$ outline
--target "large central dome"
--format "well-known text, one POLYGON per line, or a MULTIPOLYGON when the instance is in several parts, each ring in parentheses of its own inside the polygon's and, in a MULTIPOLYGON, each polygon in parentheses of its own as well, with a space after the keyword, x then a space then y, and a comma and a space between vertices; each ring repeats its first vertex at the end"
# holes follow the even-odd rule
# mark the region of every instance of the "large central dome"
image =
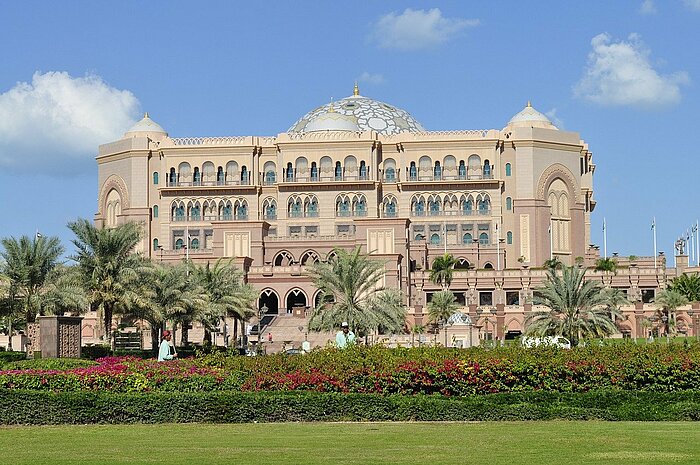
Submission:
POLYGON ((421 124, 414 119, 408 112, 388 104, 371 99, 360 95, 357 86, 355 86, 354 95, 319 107, 306 114, 291 126, 287 132, 346 131, 368 131, 372 130, 384 135, 391 135, 403 132, 421 132, 425 131, 421 124))

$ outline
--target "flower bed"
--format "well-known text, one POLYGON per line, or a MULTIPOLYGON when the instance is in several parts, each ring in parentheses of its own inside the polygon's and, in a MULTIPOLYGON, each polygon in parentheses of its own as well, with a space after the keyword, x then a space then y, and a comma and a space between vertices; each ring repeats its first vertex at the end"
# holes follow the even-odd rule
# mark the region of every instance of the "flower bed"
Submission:
POLYGON ((620 344, 603 347, 582 348, 569 351, 548 348, 526 349, 516 347, 493 350, 413 349, 360 348, 340 351, 333 349, 320 350, 304 356, 232 357, 218 353, 196 358, 170 361, 162 363, 130 357, 104 357, 95 366, 60 370, 0 370, 0 388, 57 391, 110 391, 114 392, 165 391, 197 392, 204 391, 305 391, 410 395, 419 394, 434 394, 448 396, 535 391, 558 392, 585 392, 602 389, 656 391, 663 392, 700 389, 700 346, 696 344, 670 345, 655 344, 647 345, 620 344))

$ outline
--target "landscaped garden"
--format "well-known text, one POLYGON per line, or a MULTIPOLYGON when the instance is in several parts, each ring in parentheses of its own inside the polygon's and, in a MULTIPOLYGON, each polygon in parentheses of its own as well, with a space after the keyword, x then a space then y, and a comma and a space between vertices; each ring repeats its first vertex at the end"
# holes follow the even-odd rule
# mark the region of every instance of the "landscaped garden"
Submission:
POLYGON ((302 356, 239 357, 216 353, 162 363, 133 357, 107 357, 96 360, 34 360, 7 362, 0 372, 0 424, 160 422, 213 422, 353 420, 443 420, 536 419, 691 420, 700 419, 700 345, 691 343, 635 345, 631 343, 579 348, 569 351, 552 348, 523 349, 519 347, 463 350, 438 348, 388 349, 381 347, 358 347, 347 350, 325 349, 302 356))

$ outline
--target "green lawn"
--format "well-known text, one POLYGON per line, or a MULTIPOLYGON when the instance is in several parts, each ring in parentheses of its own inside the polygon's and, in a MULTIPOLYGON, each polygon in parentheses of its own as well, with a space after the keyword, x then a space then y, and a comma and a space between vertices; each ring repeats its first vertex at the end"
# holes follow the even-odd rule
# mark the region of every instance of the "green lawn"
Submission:
POLYGON ((224 425, 194 424, 30 427, 0 427, 0 450, 3 464, 92 464, 151 463, 208 465, 229 463, 246 464, 482 464, 695 464, 700 463, 700 423, 562 422, 488 422, 484 423, 342 423, 230 424, 224 425))

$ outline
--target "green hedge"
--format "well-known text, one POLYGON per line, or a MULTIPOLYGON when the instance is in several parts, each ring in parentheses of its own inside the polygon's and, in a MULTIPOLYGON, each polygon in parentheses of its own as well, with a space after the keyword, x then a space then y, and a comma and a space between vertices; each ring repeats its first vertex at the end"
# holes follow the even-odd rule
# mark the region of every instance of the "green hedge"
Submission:
POLYGON ((67 358, 48 358, 46 359, 41 359, 23 360, 7 363, 3 366, 3 370, 68 370, 78 368, 85 368, 98 365, 97 363, 91 360, 67 358))
POLYGON ((313 393, 307 392, 279 393, 202 392, 198 393, 148 393, 70 392, 59 393, 11 390, 2 390, 0 394, 0 424, 49 424, 211 422, 217 423, 319 421, 446 421, 589 420, 639 421, 680 420, 700 420, 700 391, 666 393, 610 391, 579 393, 530 392, 449 398, 437 396, 383 396, 367 394, 313 393))
POLYGON ((1 351, 0 354, 0 369, 3 369, 4 366, 9 363, 27 359, 26 358, 26 352, 1 351))

